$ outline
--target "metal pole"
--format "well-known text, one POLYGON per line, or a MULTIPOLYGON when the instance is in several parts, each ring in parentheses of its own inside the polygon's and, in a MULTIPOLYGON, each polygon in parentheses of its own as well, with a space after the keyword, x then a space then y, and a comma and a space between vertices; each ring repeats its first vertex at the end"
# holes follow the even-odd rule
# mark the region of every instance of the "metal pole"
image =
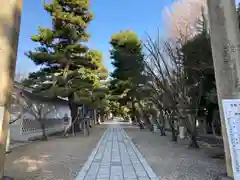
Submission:
POLYGON ((237 17, 235 4, 235 0, 208 0, 208 7, 210 26, 210 30, 212 51, 215 73, 216 82, 218 98, 219 109, 221 121, 222 129, 222 134, 224 143, 224 147, 226 164, 227 175, 233 178, 232 159, 230 152, 229 143, 228 137, 226 129, 226 120, 224 117, 222 99, 240 99, 240 85, 239 81, 240 75, 240 65, 240 51, 239 47, 240 43, 240 37, 237 17))
POLYGON ((9 110, 11 97, 13 81, 15 70, 16 58, 17 54, 18 40, 20 28, 21 15, 22 7, 22 0, 1 0, 0 21, 0 59, 1 57, 0 64, 0 80, 1 84, 0 89, 0 179, 3 180, 4 170, 5 153, 6 141, 8 132, 9 124, 10 114, 9 110))

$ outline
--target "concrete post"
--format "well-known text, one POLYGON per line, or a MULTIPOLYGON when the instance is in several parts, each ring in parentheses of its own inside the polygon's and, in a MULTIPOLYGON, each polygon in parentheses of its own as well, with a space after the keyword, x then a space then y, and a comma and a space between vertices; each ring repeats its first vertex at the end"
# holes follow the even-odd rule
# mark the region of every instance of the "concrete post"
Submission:
POLYGON ((83 121, 82 126, 84 136, 86 136, 86 125, 85 121, 83 121))
POLYGON ((97 110, 95 108, 94 113, 94 120, 96 126, 98 123, 97 114, 97 110))
POLYGON ((208 7, 210 26, 210 30, 212 50, 214 65, 219 106, 222 128, 222 133, 224 142, 224 146, 226 163, 226 167, 228 176, 233 177, 233 173, 228 138, 226 130, 226 126, 223 112, 222 99, 231 99, 240 98, 240 86, 239 82, 240 64, 240 51, 239 47, 240 43, 239 41, 240 39, 239 34, 238 23, 235 5, 235 0, 208 0, 208 7))
POLYGON ((1 0, 0 21, 0 55, 1 59, 0 64, 0 80, 1 84, 0 89, 0 179, 3 179, 4 169, 5 153, 6 139, 8 132, 10 115, 9 108, 12 88, 15 69, 17 51, 18 43, 18 38, 20 29, 20 25, 22 6, 22 0, 1 0))
POLYGON ((10 126, 8 129, 7 140, 6 141, 5 152, 8 153, 10 152, 10 145, 11 137, 10 130, 10 126))
POLYGON ((91 119, 90 118, 87 122, 87 134, 89 137, 90 133, 90 126, 89 128, 90 124, 91 119))

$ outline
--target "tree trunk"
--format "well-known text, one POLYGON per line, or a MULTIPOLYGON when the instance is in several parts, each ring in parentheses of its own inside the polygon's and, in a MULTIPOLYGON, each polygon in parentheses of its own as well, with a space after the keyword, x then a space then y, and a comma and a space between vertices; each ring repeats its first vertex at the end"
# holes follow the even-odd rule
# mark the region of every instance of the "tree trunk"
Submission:
POLYGON ((97 124, 99 125, 101 121, 100 118, 100 113, 97 113, 97 124))
POLYGON ((146 114, 142 105, 140 101, 137 102, 144 117, 145 121, 145 122, 150 131, 153 131, 153 126, 149 118, 146 114))
POLYGON ((131 118, 133 123, 137 123, 136 114, 136 110, 133 99, 131 102, 132 104, 132 109, 131 118))
POLYGON ((136 124, 136 119, 134 114, 132 112, 131 114, 131 118, 130 116, 132 123, 132 124, 136 124))
MULTIPOLYGON (((189 147, 192 148, 199 148, 199 146, 197 140, 197 126, 196 128, 197 122, 196 124, 197 120, 195 115, 193 122, 195 123, 193 123, 193 127, 191 129, 193 130, 189 132, 191 132, 190 136, 190 140, 189 147)), ((191 120, 192 119, 190 115, 189 119, 191 120)))
POLYGON ((190 148, 196 148, 196 149, 200 148, 198 144, 197 140, 196 136, 197 137, 196 135, 191 135, 191 137, 189 145, 190 148))
MULTIPOLYGON (((74 102, 74 93, 71 93, 68 98, 69 102, 68 101, 69 105, 69 106, 71 113, 72 122, 76 119, 77 115, 78 107, 74 102)), ((74 124, 73 123, 73 128, 70 128, 71 134, 73 130, 74 132, 72 133, 80 132, 79 121, 80 120, 76 120, 74 124)))
POLYGON ((172 111, 171 114, 168 115, 168 119, 170 127, 171 127, 172 135, 172 141, 177 142, 177 132, 174 126, 174 120, 175 122, 174 118, 173 113, 172 111))
POLYGON ((43 119, 39 119, 38 121, 39 121, 41 127, 42 133, 42 140, 46 141, 48 139, 46 133, 45 127, 45 123, 43 119))
POLYGON ((139 113, 136 109, 135 116, 135 117, 138 123, 140 129, 144 129, 144 126, 141 120, 141 118, 139 113))
MULTIPOLYGON (((191 128, 189 127, 190 125, 188 122, 188 124, 186 123, 184 124, 189 125, 189 126, 185 126, 188 128, 186 129, 188 134, 190 138, 189 147, 192 148, 199 148, 199 146, 197 141, 197 137, 196 122, 196 117, 194 121, 194 122, 191 126, 192 126, 191 128)), ((191 122, 190 120, 186 120, 186 121, 191 122)))
POLYGON ((132 101, 132 112, 133 110, 132 115, 132 120, 133 118, 134 122, 137 122, 139 126, 140 129, 144 129, 144 126, 142 122, 141 123, 140 115, 136 107, 135 108, 135 103, 136 102, 132 101))
POLYGON ((105 120, 105 116, 104 112, 100 111, 100 122, 104 122, 105 120))
MULTIPOLYGON (((163 112, 159 112, 160 114, 161 122, 162 122, 160 126, 159 124, 159 128, 160 130, 161 136, 166 136, 165 125, 165 119, 162 113, 163 112)), ((161 109, 161 111, 162 111, 162 110, 161 109)))
POLYGON ((137 118, 138 120, 138 124, 140 129, 144 129, 144 126, 140 119, 139 114, 137 118))
POLYGON ((166 132, 164 127, 162 125, 160 128, 160 135, 162 136, 166 136, 166 132))
POLYGON ((172 140, 173 142, 177 142, 177 131, 173 128, 175 127, 171 127, 172 133, 172 140))

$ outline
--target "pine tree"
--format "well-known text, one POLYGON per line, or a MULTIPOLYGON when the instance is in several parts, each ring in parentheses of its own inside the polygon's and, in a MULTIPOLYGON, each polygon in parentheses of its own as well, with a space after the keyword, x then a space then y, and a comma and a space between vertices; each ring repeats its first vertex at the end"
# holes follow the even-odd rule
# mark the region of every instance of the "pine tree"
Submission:
MULTIPOLYGON (((28 79, 25 83, 35 88, 35 91, 41 92, 46 95, 55 97, 57 96, 68 97, 69 105, 71 112, 71 116, 73 120, 76 118, 79 102, 84 99, 80 96, 85 96, 89 97, 96 84, 102 77, 99 76, 99 72, 106 72, 106 69, 102 65, 102 55, 97 51, 90 50, 85 46, 90 36, 87 31, 88 24, 90 23, 93 18, 93 14, 89 11, 89 0, 54 0, 49 4, 44 3, 44 8, 50 15, 52 19, 52 28, 43 28, 39 27, 39 34, 32 36, 32 40, 40 45, 35 50, 27 52, 26 55, 37 65, 41 65, 42 67, 40 71, 30 74, 28 79)), ((78 130, 78 122, 75 125, 75 131, 78 130)))
POLYGON ((111 55, 112 63, 115 69, 111 75, 110 89, 112 94, 120 104, 121 106, 125 106, 128 102, 132 102, 132 113, 133 111, 132 119, 135 120, 135 108, 134 104, 137 98, 137 89, 144 83, 145 79, 142 73, 144 70, 144 62, 143 64, 144 57, 142 53, 142 47, 141 42, 135 32, 128 30, 124 31, 120 31, 118 34, 114 34, 111 38, 110 44, 112 45, 112 50, 110 51, 111 55))

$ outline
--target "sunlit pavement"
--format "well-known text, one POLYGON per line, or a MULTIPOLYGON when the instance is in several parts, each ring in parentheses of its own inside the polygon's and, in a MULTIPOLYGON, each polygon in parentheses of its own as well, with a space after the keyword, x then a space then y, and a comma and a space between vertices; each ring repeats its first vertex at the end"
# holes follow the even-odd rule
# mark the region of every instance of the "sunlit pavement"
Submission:
POLYGON ((110 125, 101 138, 98 144, 89 157, 88 161, 84 165, 78 175, 76 180, 158 180, 156 175, 138 150, 132 142, 122 127, 122 126, 127 125, 131 125, 127 122, 123 122, 119 119, 115 119, 104 123, 110 125))
POLYGON ((124 120, 120 118, 113 118, 115 119, 108 121, 102 123, 108 125, 114 124, 117 125, 131 125, 129 122, 124 120))

